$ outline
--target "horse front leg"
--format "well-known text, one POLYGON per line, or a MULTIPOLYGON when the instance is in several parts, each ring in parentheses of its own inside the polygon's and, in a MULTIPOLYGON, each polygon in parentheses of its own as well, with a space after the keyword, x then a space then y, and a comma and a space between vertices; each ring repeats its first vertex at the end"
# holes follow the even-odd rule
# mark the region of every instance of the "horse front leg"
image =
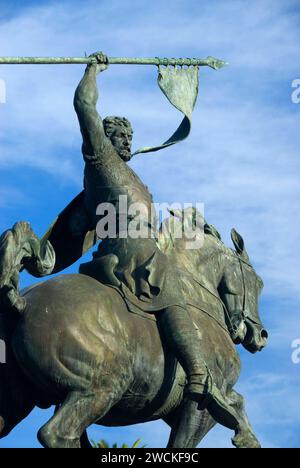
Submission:
POLYGON ((261 448, 261 445, 254 433, 245 410, 245 402, 243 396, 238 393, 234 390, 232 390, 228 397, 231 403, 231 405, 235 410, 239 417, 239 424, 235 431, 235 435, 232 439, 233 445, 237 448, 261 448))
POLYGON ((21 313, 26 305, 25 299, 19 295, 19 273, 25 268, 32 276, 41 277, 52 273, 55 263, 55 252, 49 241, 42 242, 33 231, 28 222, 17 222, 11 229, 4 232, 0 237, 0 301, 1 307, 11 309, 21 313))
MULTIPOLYGON (((198 404, 186 398, 185 400, 172 418, 165 418, 165 420, 172 428, 167 448, 195 448, 212 428, 218 422, 225 426, 221 421, 216 421, 207 410, 202 411, 198 409, 198 404)), ((251 427, 249 420, 245 411, 244 398, 233 389, 226 397, 227 402, 234 412, 238 423, 235 428, 235 435, 232 440, 233 445, 238 448, 261 448, 260 444, 251 427)))
POLYGON ((198 445, 208 432, 213 428, 216 423, 207 410, 198 410, 198 403, 186 398, 185 399, 173 417, 168 416, 164 420, 168 423, 171 428, 171 432, 167 448, 196 448, 198 445))

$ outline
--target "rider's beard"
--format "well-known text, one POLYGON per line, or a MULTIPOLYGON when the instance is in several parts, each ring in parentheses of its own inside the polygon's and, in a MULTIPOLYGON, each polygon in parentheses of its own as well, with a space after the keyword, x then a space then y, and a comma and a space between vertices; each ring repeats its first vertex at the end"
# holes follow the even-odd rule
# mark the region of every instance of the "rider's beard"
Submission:
POLYGON ((118 152, 118 153, 122 160, 126 161, 126 162, 130 160, 131 158, 131 154, 130 150, 126 149, 120 149, 118 152))

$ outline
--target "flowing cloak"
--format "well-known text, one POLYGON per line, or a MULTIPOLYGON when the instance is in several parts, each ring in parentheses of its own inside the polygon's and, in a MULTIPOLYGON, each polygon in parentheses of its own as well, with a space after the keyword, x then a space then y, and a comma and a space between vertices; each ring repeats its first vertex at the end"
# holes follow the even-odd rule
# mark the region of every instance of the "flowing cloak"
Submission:
POLYGON ((65 269, 74 263, 96 244, 98 240, 95 227, 91 225, 90 218, 85 206, 85 194, 83 190, 81 193, 77 195, 57 217, 42 238, 42 243, 45 244, 48 240, 54 249, 55 253, 55 265, 52 274, 57 273, 65 269))

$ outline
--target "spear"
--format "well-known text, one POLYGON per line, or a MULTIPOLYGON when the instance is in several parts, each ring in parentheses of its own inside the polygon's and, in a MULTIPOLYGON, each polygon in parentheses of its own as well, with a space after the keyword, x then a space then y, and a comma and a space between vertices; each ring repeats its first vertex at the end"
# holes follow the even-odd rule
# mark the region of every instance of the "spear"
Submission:
MULTIPOLYGON (((170 65, 175 66, 207 66, 217 70, 228 64, 227 62, 209 56, 205 59, 189 58, 161 58, 157 57, 153 58, 141 58, 119 57, 108 57, 108 64, 125 64, 148 65, 166 66, 170 65)), ((86 64, 97 63, 97 59, 94 57, 0 57, 0 65, 3 64, 86 64)))

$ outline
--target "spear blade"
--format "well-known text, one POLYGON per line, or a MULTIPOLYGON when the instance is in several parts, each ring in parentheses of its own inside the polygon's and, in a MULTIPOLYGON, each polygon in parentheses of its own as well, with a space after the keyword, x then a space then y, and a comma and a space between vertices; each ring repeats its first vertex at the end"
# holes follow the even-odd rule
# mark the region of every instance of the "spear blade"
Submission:
POLYGON ((207 65, 216 70, 217 70, 224 67, 225 66, 229 65, 229 62, 214 58, 215 57, 208 56, 210 57, 207 57, 208 64, 207 65))

